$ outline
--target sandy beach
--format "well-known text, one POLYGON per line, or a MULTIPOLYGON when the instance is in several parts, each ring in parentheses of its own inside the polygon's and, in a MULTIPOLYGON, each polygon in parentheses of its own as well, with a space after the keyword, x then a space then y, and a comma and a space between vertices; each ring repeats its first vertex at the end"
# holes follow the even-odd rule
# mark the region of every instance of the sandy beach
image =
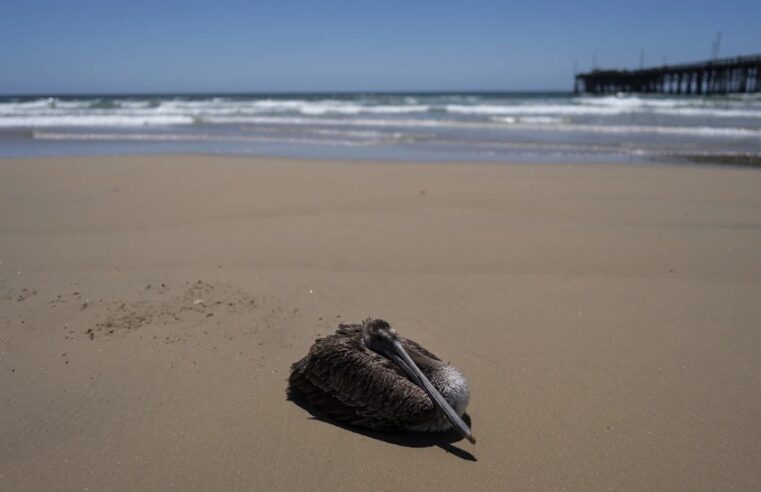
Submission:
POLYGON ((761 484, 761 172, 749 169, 689 166, 428 164, 314 161, 244 157, 156 156, 0 159, 0 490, 557 490, 757 490, 761 484), (356 432, 319 419, 285 397, 289 365, 305 354, 315 337, 332 332, 339 321, 358 321, 370 316, 388 319, 402 335, 415 339, 462 370, 471 385, 470 419, 479 442, 356 432))

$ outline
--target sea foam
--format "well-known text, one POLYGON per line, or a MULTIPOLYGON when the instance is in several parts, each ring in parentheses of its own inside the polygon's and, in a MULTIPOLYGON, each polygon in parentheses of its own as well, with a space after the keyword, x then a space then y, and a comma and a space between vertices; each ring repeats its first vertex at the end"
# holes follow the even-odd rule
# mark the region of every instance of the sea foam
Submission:
POLYGON ((533 152, 578 152, 574 149, 608 153, 611 149, 631 155, 665 155, 671 152, 761 152, 761 96, 653 96, 631 95, 593 97, 556 94, 496 94, 456 93, 452 94, 336 94, 169 96, 0 98, 0 143, 32 135, 38 143, 43 141, 206 142, 217 144, 226 142, 279 143, 298 145, 381 146, 418 150, 435 148, 453 152, 472 152, 476 155, 496 155, 528 148, 533 152))

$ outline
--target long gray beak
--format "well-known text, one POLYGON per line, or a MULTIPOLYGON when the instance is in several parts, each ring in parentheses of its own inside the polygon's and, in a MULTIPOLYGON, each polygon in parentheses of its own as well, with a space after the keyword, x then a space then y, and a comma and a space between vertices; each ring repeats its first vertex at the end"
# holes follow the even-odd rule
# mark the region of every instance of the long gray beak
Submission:
POLYGON ((449 420, 458 433, 472 443, 475 444, 476 440, 472 432, 468 426, 454 410, 413 361, 400 342, 394 340, 393 345, 394 351, 388 354, 404 371, 408 377, 426 392, 449 420))

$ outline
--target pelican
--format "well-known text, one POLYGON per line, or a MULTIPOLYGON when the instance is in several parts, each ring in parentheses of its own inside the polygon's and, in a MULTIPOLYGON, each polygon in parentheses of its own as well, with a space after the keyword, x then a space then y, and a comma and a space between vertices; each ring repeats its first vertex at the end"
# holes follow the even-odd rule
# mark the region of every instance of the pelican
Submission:
POLYGON ((289 380, 289 390, 299 392, 313 405, 329 417, 339 422, 381 431, 410 431, 437 432, 453 428, 472 443, 477 442, 469 427, 462 419, 469 401, 469 390, 465 379, 461 372, 415 342, 399 336, 389 323, 380 319, 370 319, 358 324, 340 324, 334 334, 316 340, 306 356, 292 365, 289 380))

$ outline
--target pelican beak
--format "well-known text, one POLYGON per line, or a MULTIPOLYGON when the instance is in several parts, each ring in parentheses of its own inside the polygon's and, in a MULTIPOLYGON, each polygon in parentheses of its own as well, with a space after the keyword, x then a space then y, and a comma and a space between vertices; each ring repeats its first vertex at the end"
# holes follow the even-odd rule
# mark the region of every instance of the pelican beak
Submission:
POLYGON ((457 432, 463 437, 475 445, 476 440, 472 432, 468 426, 456 412, 436 388, 432 384, 410 357, 399 341, 394 341, 392 346, 393 350, 388 354, 395 363, 400 366, 410 379, 420 387, 430 396, 432 400, 450 421, 457 432))

